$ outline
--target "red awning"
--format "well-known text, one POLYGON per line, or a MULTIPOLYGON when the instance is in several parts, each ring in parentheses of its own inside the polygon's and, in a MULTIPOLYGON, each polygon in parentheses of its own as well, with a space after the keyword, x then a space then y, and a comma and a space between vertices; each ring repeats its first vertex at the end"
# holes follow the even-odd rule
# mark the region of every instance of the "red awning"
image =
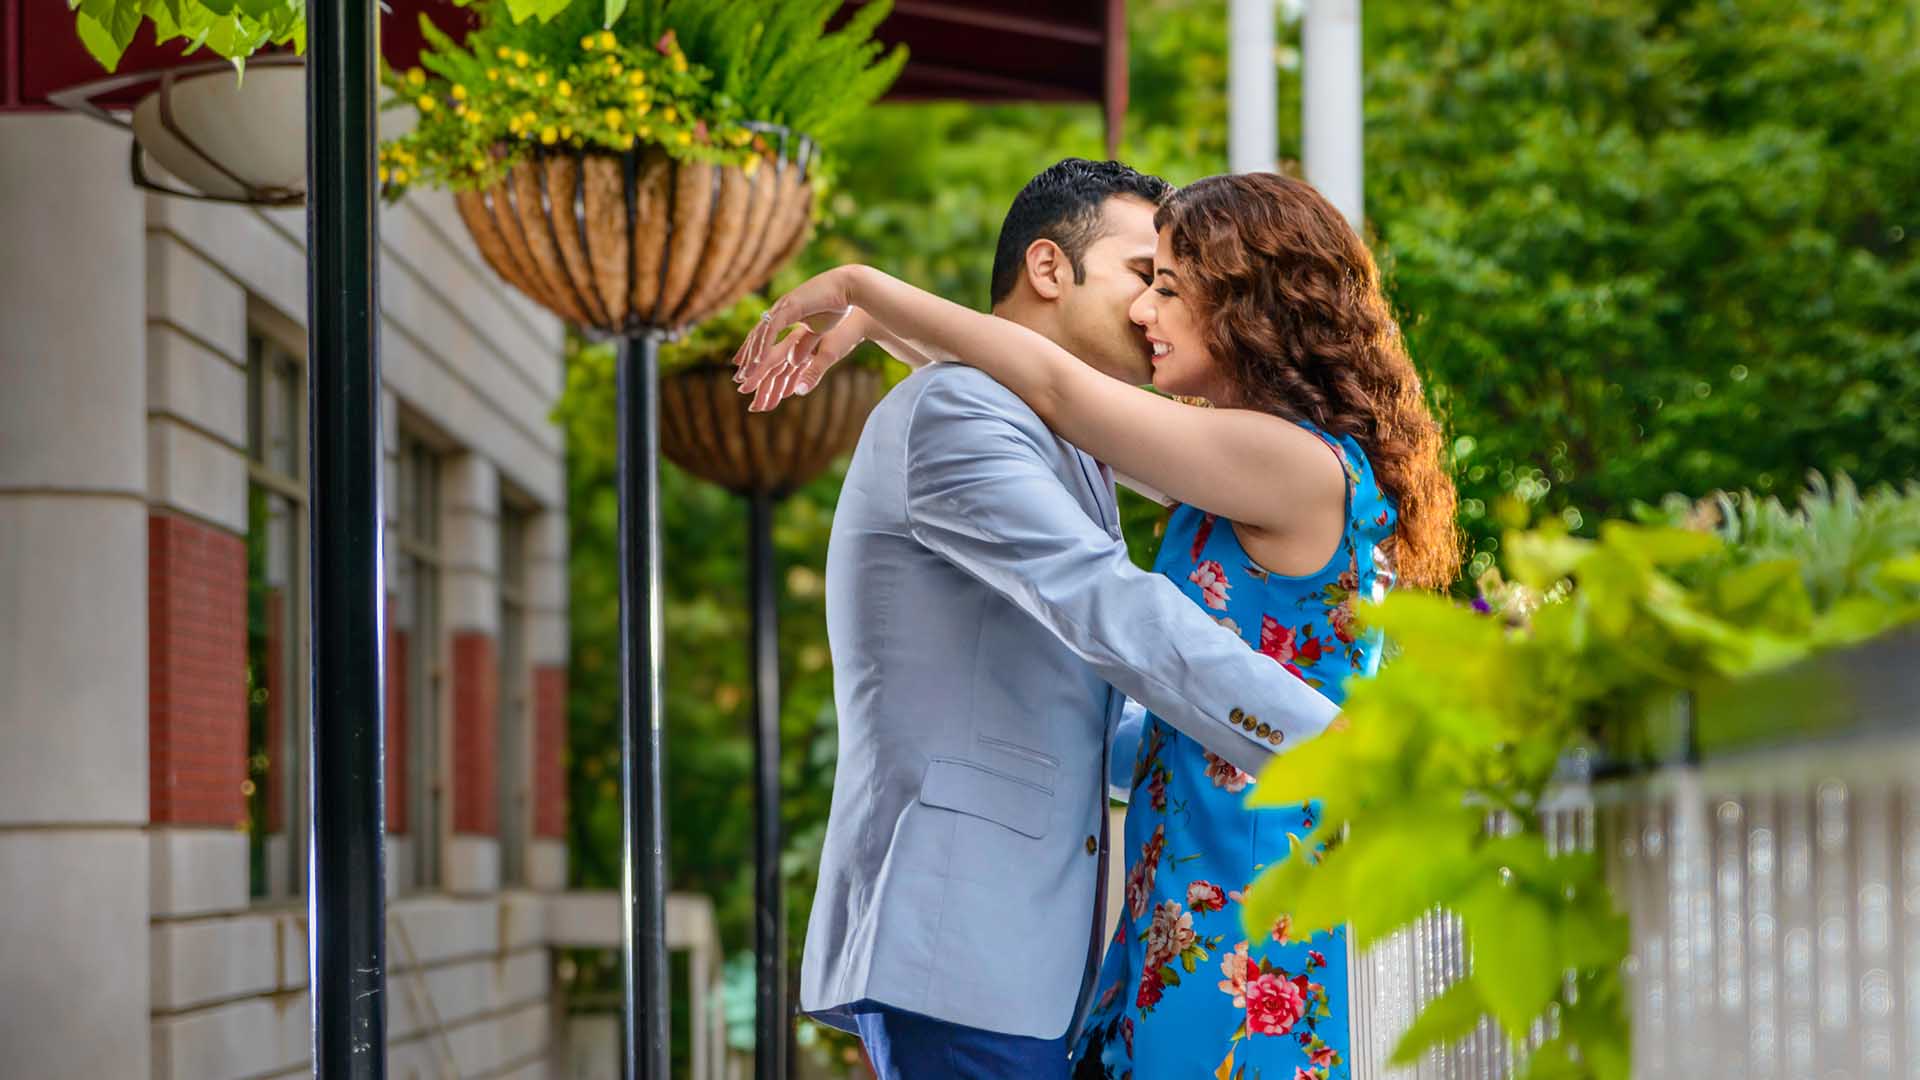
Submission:
MULTIPOLYGON (((884 42, 907 44, 911 58, 889 100, 1059 101, 1104 103, 1111 130, 1124 113, 1126 94, 1125 0, 895 0, 894 11, 877 34, 884 42)), ((70 10, 62 0, 0 0, 0 111, 45 109, 47 93, 104 77, 104 73, 79 43, 70 10)), ((472 15, 446 0, 387 0, 391 13, 382 16, 381 38, 386 59, 397 67, 411 67, 422 46, 417 15, 426 11, 437 25, 449 30, 466 24, 472 15)), ((155 45, 150 25, 144 25, 119 66, 123 74, 170 66, 181 61, 180 43, 155 45)), ((106 97, 102 104, 132 104, 106 97)))

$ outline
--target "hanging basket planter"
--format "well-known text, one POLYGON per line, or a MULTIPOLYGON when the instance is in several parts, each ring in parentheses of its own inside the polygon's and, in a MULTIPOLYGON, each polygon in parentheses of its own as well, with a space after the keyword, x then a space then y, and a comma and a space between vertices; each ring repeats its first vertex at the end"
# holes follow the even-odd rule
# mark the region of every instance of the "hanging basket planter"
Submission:
POLYGON ((811 142, 775 128, 763 128, 777 152, 751 168, 676 160, 652 145, 623 153, 572 150, 544 153, 513 165, 503 180, 483 190, 459 192, 455 203, 484 258, 503 279, 555 314, 578 327, 616 336, 652 330, 677 332, 726 307, 766 282, 803 247, 812 219, 811 142))
POLYGON ((276 54, 253 58, 241 79, 229 62, 195 63, 113 77, 49 94, 49 101, 59 107, 83 113, 132 131, 131 173, 134 183, 143 189, 206 201, 268 207, 298 206, 304 202, 307 178, 306 143, 306 72, 300 57, 276 54), (100 103, 150 85, 154 88, 142 95, 125 119, 100 103), (157 165, 176 183, 150 175, 149 162, 157 165))
POLYGON ((661 450, 672 462, 696 476, 740 494, 764 492, 783 497, 815 478, 836 458, 854 446, 868 415, 885 389, 882 373, 872 367, 845 364, 805 396, 790 398, 773 412, 750 413, 751 396, 740 394, 728 366, 700 365, 663 376, 660 386, 661 450))

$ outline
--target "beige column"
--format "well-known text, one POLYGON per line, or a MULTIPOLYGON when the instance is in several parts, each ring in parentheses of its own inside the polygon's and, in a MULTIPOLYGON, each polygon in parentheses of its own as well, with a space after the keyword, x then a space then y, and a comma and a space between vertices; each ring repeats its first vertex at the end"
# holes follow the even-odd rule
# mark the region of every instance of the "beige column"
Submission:
POLYGON ((0 115, 0 288, 0 546, 0 1040, 8 1076, 145 1077, 150 1073, 149 982, 147 547, 147 415, 144 200, 127 178, 127 136, 94 122, 64 115, 0 115))

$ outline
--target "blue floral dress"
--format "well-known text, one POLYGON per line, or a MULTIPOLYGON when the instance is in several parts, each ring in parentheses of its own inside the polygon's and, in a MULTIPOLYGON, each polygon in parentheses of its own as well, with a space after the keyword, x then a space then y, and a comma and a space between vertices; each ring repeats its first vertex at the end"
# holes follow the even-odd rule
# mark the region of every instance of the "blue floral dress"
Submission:
MULTIPOLYGON (((1262 940, 1247 940, 1238 906, 1249 883, 1314 827, 1320 804, 1253 811, 1243 805, 1254 779, 1149 713, 1135 762, 1123 845, 1128 859, 1124 912, 1101 967, 1094 1005, 1074 1052, 1076 1080, 1161 1080, 1214 1077, 1224 1080, 1333 1080, 1350 1076, 1346 928, 1304 933, 1282 918, 1262 940)), ((1340 546, 1321 572, 1302 577, 1268 573, 1245 553, 1230 523, 1185 505, 1174 509, 1155 565, 1223 624, 1336 702, 1344 698, 1343 680, 1376 666, 1380 642, 1354 628, 1354 600, 1385 590, 1387 575, 1374 550, 1393 530, 1395 516, 1357 442, 1305 425, 1340 457, 1347 476, 1347 525, 1340 546)))

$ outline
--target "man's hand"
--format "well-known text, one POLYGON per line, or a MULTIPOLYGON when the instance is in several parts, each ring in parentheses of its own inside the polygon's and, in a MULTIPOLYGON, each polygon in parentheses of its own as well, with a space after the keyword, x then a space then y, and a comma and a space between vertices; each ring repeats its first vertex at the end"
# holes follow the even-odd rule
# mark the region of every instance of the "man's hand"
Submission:
POLYGON ((734 356, 735 378, 741 393, 755 396, 749 411, 770 411, 786 398, 808 393, 830 368, 871 336, 872 324, 866 313, 853 305, 841 268, 818 275, 776 300, 734 356), (775 339, 790 326, 794 330, 784 338, 775 339))

